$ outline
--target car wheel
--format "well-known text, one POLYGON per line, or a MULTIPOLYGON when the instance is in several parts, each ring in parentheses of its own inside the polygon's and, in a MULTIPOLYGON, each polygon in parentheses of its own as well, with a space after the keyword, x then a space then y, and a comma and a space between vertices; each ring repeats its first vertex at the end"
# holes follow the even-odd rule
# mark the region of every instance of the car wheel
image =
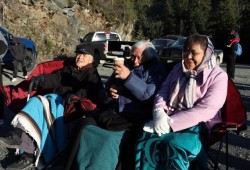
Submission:
MULTIPOLYGON (((33 53, 31 52, 33 51, 27 50, 26 53, 25 61, 26 65, 26 69, 28 73, 30 71, 34 68, 35 64, 35 57, 33 53)), ((22 71, 22 68, 20 64, 19 65, 18 70, 21 71, 22 71)))
POLYGON ((98 67, 98 66, 100 63, 100 55, 99 51, 95 51, 94 54, 94 66, 98 67))

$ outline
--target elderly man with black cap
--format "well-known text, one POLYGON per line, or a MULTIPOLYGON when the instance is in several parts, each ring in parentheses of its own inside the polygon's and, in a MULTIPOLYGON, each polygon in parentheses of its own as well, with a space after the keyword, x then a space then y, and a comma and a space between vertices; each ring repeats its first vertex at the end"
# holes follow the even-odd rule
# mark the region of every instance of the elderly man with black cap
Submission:
POLYGON ((93 65, 93 56, 85 49, 80 46, 77 46, 75 52, 76 54, 75 61, 69 65, 63 68, 52 74, 46 74, 41 75, 31 78, 36 82, 34 86, 38 86, 44 89, 54 89, 54 93, 58 94, 67 100, 71 95, 75 95, 79 97, 84 98, 83 97, 91 99, 94 103, 98 103, 97 99, 96 92, 103 88, 103 83, 102 85, 101 79, 96 69, 93 65))
MULTIPOLYGON (((99 92, 103 90, 103 85, 100 77, 97 71, 96 67, 93 66, 93 56, 85 49, 80 46, 77 46, 75 52, 76 54, 75 61, 61 69, 53 73, 49 74, 45 74, 34 77, 33 76, 31 81, 34 81, 34 86, 44 89, 54 89, 54 94, 61 96, 64 101, 69 99, 71 95, 77 96, 81 98, 88 98, 94 103, 98 105, 99 103, 98 98, 99 92)), ((39 144, 37 144, 34 136, 32 136, 32 133, 26 133, 27 131, 24 126, 17 123, 15 131, 10 134, 6 137, 0 138, 0 143, 9 148, 17 148, 24 151, 24 155, 22 153, 19 160, 7 166, 7 169, 25 169, 29 167, 37 166, 37 155, 36 151, 39 144)), ((34 118, 33 122, 35 121, 34 125, 38 126, 41 120, 35 120, 34 118)), ((58 125, 53 130, 54 134, 58 129, 58 125)), ((43 135, 43 131, 39 131, 40 135, 43 135)), ((61 134, 64 130, 59 128, 61 134)), ((52 152, 50 151, 45 151, 47 154, 52 152)), ((37 106, 33 106, 34 109, 37 109, 37 106)), ((28 105, 31 99, 30 99, 26 106, 28 105)), ((11 123, 15 122, 16 118, 11 123)), ((46 140, 46 146, 48 141, 46 140)), ((43 114, 41 113, 35 113, 38 114, 43 114)), ((55 119, 57 117, 52 117, 55 119)))

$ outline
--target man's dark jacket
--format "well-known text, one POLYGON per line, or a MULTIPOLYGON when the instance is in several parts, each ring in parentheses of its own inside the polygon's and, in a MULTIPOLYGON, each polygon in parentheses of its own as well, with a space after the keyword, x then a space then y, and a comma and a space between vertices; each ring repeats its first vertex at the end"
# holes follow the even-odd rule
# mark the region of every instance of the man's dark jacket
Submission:
POLYGON ((79 70, 73 65, 76 65, 72 63, 72 65, 70 65, 51 74, 43 75, 44 77, 44 81, 39 85, 44 89, 54 89, 54 93, 58 94, 64 98, 70 95, 77 95, 78 97, 91 99, 90 100, 93 102, 97 104, 99 103, 98 98, 99 91, 102 91, 103 87, 100 76, 98 73, 96 68, 91 64, 90 64, 79 70))
POLYGON ((12 41, 12 44, 10 46, 10 51, 15 60, 20 61, 24 60, 26 55, 26 49, 25 45, 16 38, 14 37, 12 41))

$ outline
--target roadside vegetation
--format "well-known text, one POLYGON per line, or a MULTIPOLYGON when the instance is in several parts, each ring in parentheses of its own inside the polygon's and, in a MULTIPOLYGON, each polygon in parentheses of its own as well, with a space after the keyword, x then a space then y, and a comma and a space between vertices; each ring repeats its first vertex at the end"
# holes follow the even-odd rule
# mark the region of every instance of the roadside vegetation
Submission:
POLYGON ((133 34, 134 40, 150 38, 148 39, 163 38, 166 34, 171 34, 187 36, 195 33, 211 35, 217 48, 224 48, 228 40, 229 33, 232 28, 239 32, 241 36, 241 42, 243 49, 243 56, 240 58, 246 58, 250 51, 249 45, 250 43, 250 2, 247 0, 125 0, 127 1, 113 0, 106 1, 100 0, 93 0, 90 4, 102 11, 106 11, 103 14, 107 16, 110 20, 119 21, 118 23, 127 23, 132 22, 134 25, 134 29, 133 34))
POLYGON ((250 19, 250 4, 249 0, 59 0, 45 0, 41 1, 37 0, 28 0, 20 2, 16 0, 2 0, 0 4, 0 22, 2 26, 16 35, 29 38, 36 42, 39 53, 44 55, 59 54, 62 48, 68 54, 73 51, 74 47, 78 42, 78 38, 82 37, 91 31, 112 31, 117 32, 121 35, 123 40, 132 40, 164 38, 164 36, 170 34, 186 36, 196 33, 210 35, 212 36, 214 44, 217 48, 223 49, 227 43, 230 30, 233 28, 240 33, 243 50, 243 55, 239 59, 250 63, 247 56, 250 52, 250 19), (39 13, 31 13, 27 11, 35 11, 39 13))

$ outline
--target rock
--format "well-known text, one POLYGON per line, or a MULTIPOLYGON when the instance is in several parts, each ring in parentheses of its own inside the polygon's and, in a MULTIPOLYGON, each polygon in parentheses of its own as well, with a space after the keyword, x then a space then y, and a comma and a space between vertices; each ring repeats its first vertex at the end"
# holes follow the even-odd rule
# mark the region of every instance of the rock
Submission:
MULTIPOLYGON (((4 9, 4 20, 0 19, 0 24, 15 35, 30 38, 36 43, 37 50, 40 54, 51 53, 64 45, 66 55, 72 54, 76 45, 79 43, 78 39, 85 36, 88 32, 96 30, 109 30, 122 34, 122 40, 130 40, 131 36, 131 30, 134 28, 130 26, 128 30, 125 26, 117 26, 112 22, 103 17, 101 10, 97 10, 86 5, 85 1, 67 0, 17 0, 13 1, 4 1, 0 3, 4 9), (48 51, 45 43, 45 39, 49 40, 53 44, 55 49, 52 49, 48 51), (111 27, 107 26, 111 24, 111 27), (123 35, 122 32, 126 32, 123 35)), ((2 17, 0 12, 0 18, 2 17)), ((47 55, 53 55, 52 53, 47 55)), ((39 62, 43 62, 40 59, 39 62)))
POLYGON ((57 6, 61 8, 65 8, 69 6, 69 1, 67 0, 53 0, 53 1, 57 6))

